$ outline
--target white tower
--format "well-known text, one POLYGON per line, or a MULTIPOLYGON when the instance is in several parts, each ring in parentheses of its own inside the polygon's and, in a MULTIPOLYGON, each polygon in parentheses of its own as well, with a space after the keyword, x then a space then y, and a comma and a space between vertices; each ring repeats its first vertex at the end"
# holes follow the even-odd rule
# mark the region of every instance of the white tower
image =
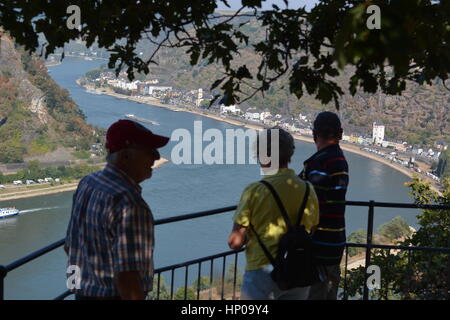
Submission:
POLYGON ((203 92, 202 88, 199 88, 198 91, 198 95, 196 103, 196 106, 199 107, 203 99, 203 92))
POLYGON ((384 125, 377 125, 375 121, 373 124, 373 137, 372 135, 373 143, 376 144, 380 144, 384 141, 385 127, 384 125))

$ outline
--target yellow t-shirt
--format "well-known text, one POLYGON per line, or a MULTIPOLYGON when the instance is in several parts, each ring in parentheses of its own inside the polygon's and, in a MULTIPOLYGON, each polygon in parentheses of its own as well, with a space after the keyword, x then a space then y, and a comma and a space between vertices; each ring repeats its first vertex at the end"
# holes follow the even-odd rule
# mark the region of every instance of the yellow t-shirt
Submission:
MULTIPOLYGON (((272 256, 276 256, 279 241, 281 236, 286 233, 287 227, 279 208, 273 196, 268 188, 260 182, 256 182, 247 186, 243 192, 238 206, 236 212, 233 217, 234 222, 245 227, 249 227, 250 221, 272 256)), ((305 193, 306 187, 306 182, 300 179, 292 169, 284 168, 279 170, 276 174, 264 177, 263 179, 272 185, 279 196, 293 225, 296 221, 305 193)), ((255 235, 250 228, 247 230, 248 242, 245 252, 247 261, 246 270, 255 270, 261 268, 270 263, 263 251, 255 235)), ((318 225, 319 221, 319 207, 316 194, 312 185, 310 183, 310 193, 301 223, 307 231, 311 232, 311 227, 318 225)))

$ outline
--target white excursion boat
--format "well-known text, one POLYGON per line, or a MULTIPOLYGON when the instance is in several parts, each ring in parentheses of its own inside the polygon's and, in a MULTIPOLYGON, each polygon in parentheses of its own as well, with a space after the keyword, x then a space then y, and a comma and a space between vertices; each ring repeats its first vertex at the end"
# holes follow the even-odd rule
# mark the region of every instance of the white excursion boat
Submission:
POLYGON ((102 92, 97 90, 87 89, 86 92, 89 93, 98 95, 102 95, 104 93, 102 92))
POLYGON ((21 212, 18 209, 14 208, 0 208, 0 218, 6 218, 12 216, 18 215, 21 212))
POLYGON ((127 114, 126 113, 125 118, 130 119, 136 121, 147 123, 154 125, 161 125, 158 122, 151 120, 143 118, 138 117, 133 114, 127 114))

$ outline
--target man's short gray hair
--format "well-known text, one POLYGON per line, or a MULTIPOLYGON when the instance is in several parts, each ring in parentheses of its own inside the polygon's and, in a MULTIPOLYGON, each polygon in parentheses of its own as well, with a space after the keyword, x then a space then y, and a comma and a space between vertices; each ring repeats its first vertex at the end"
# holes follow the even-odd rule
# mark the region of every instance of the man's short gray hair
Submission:
POLYGON ((291 134, 278 126, 277 126, 272 128, 263 130, 259 132, 257 141, 256 156, 259 157, 259 152, 260 138, 263 134, 267 136, 267 154, 270 158, 271 154, 272 146, 271 138, 273 130, 278 130, 279 142, 278 140, 279 146, 279 164, 285 164, 289 163, 293 154, 295 149, 295 145, 294 140, 291 134))
POLYGON ((116 164, 118 160, 119 154, 120 151, 112 153, 110 153, 108 152, 106 156, 106 162, 109 164, 116 164))

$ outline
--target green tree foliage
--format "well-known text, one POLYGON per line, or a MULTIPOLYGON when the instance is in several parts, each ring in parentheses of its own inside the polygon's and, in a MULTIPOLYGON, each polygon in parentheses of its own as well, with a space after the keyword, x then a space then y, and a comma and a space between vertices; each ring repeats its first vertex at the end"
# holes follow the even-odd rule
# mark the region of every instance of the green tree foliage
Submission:
POLYGON ((445 178, 450 177, 450 150, 448 147, 447 149, 443 150, 440 155, 436 170, 437 175, 441 178, 445 178))
POLYGON ((94 80, 100 77, 100 75, 102 72, 102 70, 100 69, 95 69, 90 71, 85 74, 86 78, 91 79, 89 80, 94 80))
POLYGON ((38 161, 31 161, 27 163, 27 168, 19 170, 16 174, 4 175, 2 179, 4 183, 11 183, 16 180, 32 180, 43 179, 47 177, 65 179, 65 180, 80 179, 85 176, 94 171, 100 170, 100 167, 96 166, 90 166, 86 164, 78 164, 74 166, 70 167, 64 166, 54 167, 50 167, 42 168, 38 161))
POLYGON ((226 272, 225 279, 225 283, 231 286, 233 286, 235 281, 236 283, 236 288, 240 288, 242 284, 243 279, 243 275, 241 271, 238 267, 236 269, 234 263, 231 263, 228 268, 226 272))
POLYGON ((212 89, 220 87, 222 94, 222 102, 229 104, 244 100, 239 95, 253 87, 249 94, 268 91, 271 85, 283 76, 289 77, 289 91, 299 99, 306 92, 325 104, 333 100, 338 107, 338 100, 344 91, 333 79, 345 65, 354 67, 354 74, 348 81, 348 89, 353 95, 358 88, 373 94, 379 88, 387 94, 399 94, 404 90, 406 80, 432 84, 435 77, 445 81, 450 71, 448 46, 450 35, 450 2, 443 0, 375 0, 371 1, 349 0, 321 0, 309 11, 303 8, 295 9, 273 5, 270 10, 261 10, 263 0, 242 1, 242 8, 233 14, 220 14, 215 11, 219 3, 228 4, 223 0, 203 0, 200 6, 198 0, 178 1, 126 1, 76 0, 69 3, 78 5, 82 13, 82 28, 70 30, 65 26, 69 15, 66 11, 68 3, 64 1, 52 2, 50 6, 44 1, 17 0, 1 3, 0 25, 28 50, 38 50, 38 33, 44 33, 46 41, 45 51, 47 55, 71 40, 82 38, 90 48, 97 40, 98 47, 108 49, 112 52, 108 66, 118 72, 125 67, 131 80, 138 72, 149 73, 149 65, 158 62, 154 53, 163 47, 182 47, 190 56, 190 65, 217 64, 223 69, 224 76, 210 85, 212 89), (244 64, 235 63, 235 59, 246 46, 251 46, 259 56, 256 70, 251 70, 244 64), (380 29, 369 30, 366 23, 369 17, 367 9, 370 4, 378 5, 382 14, 380 29), (263 40, 253 43, 250 37, 255 27, 247 27, 250 18, 257 20, 261 29, 268 33, 263 40), (152 53, 141 57, 136 49, 142 38, 155 44, 152 53))
POLYGON ((433 161, 430 167, 430 168, 432 171, 436 170, 438 166, 438 162, 437 161, 433 161))
POLYGON ((163 276, 161 274, 161 278, 159 281, 159 297, 158 294, 158 277, 156 276, 154 277, 153 282, 153 286, 152 291, 148 293, 148 296, 147 296, 149 300, 170 300, 170 288, 166 282, 163 276))
POLYGON ((14 83, 8 79, 2 80, 0 76, 0 100, 4 114, 8 115, 8 119, 6 123, 0 127, 0 162, 6 163, 21 162, 23 161, 23 155, 27 152, 27 147, 23 142, 24 126, 32 126, 30 112, 25 109, 22 104, 16 101, 17 88, 14 87, 14 83))
POLYGON ((119 94, 126 95, 131 95, 132 92, 130 90, 124 89, 117 87, 111 87, 114 92, 119 94))
MULTIPOLYGON (((347 242, 352 243, 362 244, 366 243, 367 236, 367 232, 366 231, 362 229, 358 229, 358 230, 350 234, 347 239, 347 242)), ((355 248, 351 247, 348 249, 348 253, 350 257, 358 254, 362 252, 364 252, 364 248, 355 248)))
POLYGON ((183 286, 178 288, 174 296, 174 300, 196 300, 197 296, 195 291, 191 286, 185 287, 183 286))
POLYGON ((192 285, 193 289, 197 292, 197 289, 200 288, 200 291, 209 289, 210 287, 211 289, 211 278, 208 276, 201 276, 201 277, 195 280, 194 281, 192 285))
MULTIPOLYGON (((449 276, 450 262, 450 255, 441 252, 411 251, 404 250, 396 252, 385 250, 373 250, 371 263, 380 267, 381 271, 381 289, 372 291, 372 295, 378 299, 450 299, 450 280, 449 276)), ((444 248, 450 248, 450 216, 448 210, 422 210, 421 214, 417 216, 420 228, 398 245, 444 248)), ((430 185, 416 178, 409 185, 411 193, 417 204, 435 204, 450 205, 450 179, 444 180, 444 191, 441 195, 431 189, 430 185)), ((348 287, 348 296, 361 296, 363 291, 364 277, 364 267, 348 271, 349 282, 348 287)))
POLYGON ((405 219, 399 216, 397 217, 396 217, 391 221, 387 223, 383 224, 378 228, 377 233, 382 236, 389 240, 394 240, 399 239, 399 238, 408 236, 411 234, 411 230, 408 224, 405 219))
MULTIPOLYGON (((236 277, 235 274, 235 268, 234 263, 230 263, 226 270, 224 282, 223 284, 224 296, 230 298, 235 290, 236 293, 239 292, 242 285, 243 279, 243 275, 242 271, 238 268, 236 270, 236 277)), ((221 275, 215 277, 214 286, 217 290, 217 292, 221 294, 222 290, 222 279, 221 275)))
POLYGON ((84 115, 69 95, 68 91, 59 87, 55 81, 49 77, 43 61, 35 56, 31 55, 22 48, 3 44, 9 43, 6 35, 2 37, 2 55, 6 55, 13 63, 20 57, 18 64, 22 63, 22 68, 15 73, 5 72, 0 73, 0 118, 7 116, 8 120, 0 129, 0 162, 7 163, 22 162, 25 155, 40 155, 55 150, 57 146, 75 147, 76 149, 89 150, 90 146, 97 140, 97 136, 92 127, 86 124, 84 115), (41 90, 44 94, 41 101, 45 107, 45 111, 49 116, 46 123, 37 120, 36 115, 30 111, 30 105, 38 96, 29 97, 31 89, 29 85, 20 85, 26 78, 34 87, 41 90))

